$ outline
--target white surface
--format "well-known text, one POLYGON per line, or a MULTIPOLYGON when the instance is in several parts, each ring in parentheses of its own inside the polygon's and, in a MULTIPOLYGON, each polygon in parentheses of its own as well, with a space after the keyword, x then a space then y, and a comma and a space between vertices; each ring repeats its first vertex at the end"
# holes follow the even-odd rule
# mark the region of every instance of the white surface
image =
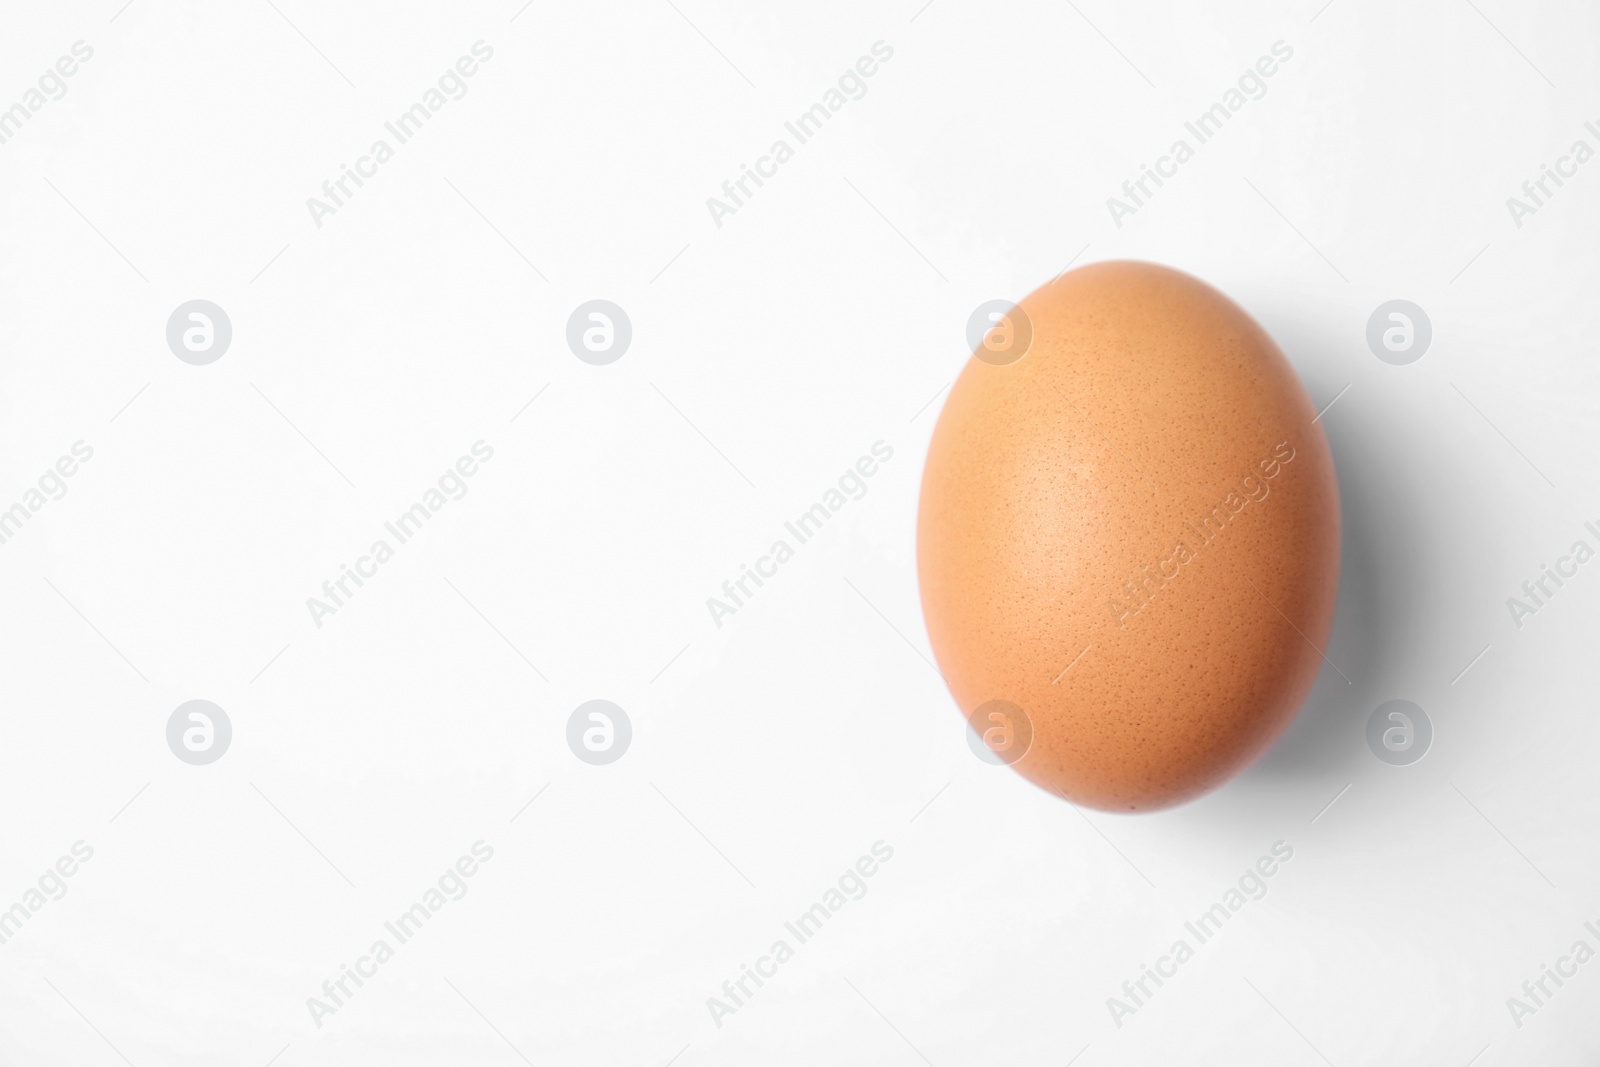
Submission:
POLYGON ((1505 1003, 1600 921, 1595 693, 1600 564, 1590 564, 1519 630, 1505 603, 1600 517, 1594 459, 1600 162, 1590 162, 1519 229, 1505 201, 1600 119, 1600 13, 1581 3, 1254 4, 794 3, 343 5, 108 2, 13 6, 0 37, 0 107, 82 39, 95 54, 0 152, 0 506, 8 506, 80 438, 95 456, 0 552, 5 740, 0 752, 0 908, 82 839, 95 855, 0 951, 0 1061, 21 1064, 514 1064, 805 1064, 1147 1064, 1594 1063, 1600 964, 1587 965, 1519 1029, 1505 1003), (1350 386, 1324 418, 1340 473, 1347 541, 1332 662, 1286 739, 1238 781, 1189 807, 1136 818, 1081 813, 969 753, 922 631, 912 548, 920 462, 972 308, 1046 281, 1077 259, 1150 258, 1191 270, 1235 297, 1280 340, 1319 408, 1350 386), (337 615, 314 627, 304 603, 480 439, 494 460, 337 615), (718 630, 704 604, 880 439, 895 452, 855 501, 718 630), (1253 100, 1120 230, 1105 203, 1279 39, 1295 52, 1253 100), (456 900, 319 1029, 305 1005, 480 838, 495 851, 456 900), (719 229, 704 205, 880 39, 895 50, 867 87, 719 229), (336 214, 314 226, 305 203, 480 39, 494 58, 336 214), (1106 1005, 1279 840, 1295 850, 1269 886, 1119 1029, 1106 1005), (705 1004, 880 839, 894 858, 736 1014, 715 1025, 705 1004), (1371 710, 1396 696, 1418 702, 1435 723, 1434 750, 1409 768, 1380 764, 1363 740, 1371 710), (585 366, 564 345, 567 315, 597 296, 627 309, 635 340, 615 365, 585 366), (1420 363, 1390 367, 1365 347, 1367 315, 1393 297, 1424 306, 1436 335, 1420 363), (593 697, 625 707, 636 736, 617 764, 582 765, 563 741, 568 714, 593 697), (191 768, 166 748, 167 716, 192 697, 226 708, 236 734, 220 762, 191 768), (226 308, 235 338, 218 363, 189 367, 166 349, 166 317, 192 297, 226 308))

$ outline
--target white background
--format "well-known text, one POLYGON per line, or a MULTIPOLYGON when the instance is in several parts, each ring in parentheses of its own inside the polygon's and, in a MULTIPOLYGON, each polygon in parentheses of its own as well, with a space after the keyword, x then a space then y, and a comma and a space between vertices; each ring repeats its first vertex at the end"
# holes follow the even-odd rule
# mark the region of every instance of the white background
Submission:
POLYGON ((95 55, 0 151, 0 507, 8 507, 80 438, 95 456, 0 552, 0 908, 12 904, 80 838, 95 856, 0 952, 0 1062, 22 1064, 739 1064, 1575 1064, 1595 1062, 1600 963, 1588 965, 1518 1029, 1505 1003, 1600 920, 1595 683, 1600 563, 1591 563, 1519 630, 1505 603, 1600 518, 1596 472, 1600 162, 1591 162, 1519 229, 1505 201, 1600 119, 1600 13, 1576 0, 1186 4, 605 2, 340 5, 105 0, 8 6, 0 39, 0 106, 10 106, 78 39, 95 55), (972 756, 925 644, 914 572, 915 506, 923 452, 978 303, 1021 296, 1075 262, 1122 257, 1168 262, 1219 285, 1276 336, 1321 410, 1340 474, 1345 534, 1341 595, 1327 668, 1287 737, 1237 781, 1180 810, 1128 818, 1081 811, 972 756), (895 450, 868 489, 719 630, 704 604, 879 439, 895 450), (495 455, 428 527, 319 630, 305 604, 480 438, 495 455), (315 1026, 305 1003, 480 838, 495 858, 339 1012, 315 1026), (1280 839, 1295 857, 1153 1000, 1117 1028, 1105 1004, 1280 839), (868 888, 720 1028, 705 1006, 878 839, 895 850, 868 888), (314 226, 306 202, 481 38, 495 56, 341 211, 314 226), (1294 58, 1121 229, 1105 202, 1280 39, 1294 58), (881 39, 895 52, 854 100, 719 229, 704 204, 881 39), (1417 765, 1380 764, 1363 739, 1371 710, 1397 696, 1426 709, 1437 738, 1417 765), (593 697, 625 707, 636 736, 619 763, 592 768, 565 746, 567 715, 593 697), (620 362, 593 368, 566 349, 567 315, 593 297, 625 307, 635 339, 620 362), (192 768, 166 748, 167 716, 194 697, 226 708, 235 738, 219 763, 192 768), (1363 340, 1371 310, 1400 297, 1432 317, 1433 347, 1410 367, 1380 363, 1363 340), (222 360, 195 368, 167 350, 166 318, 193 297, 222 305, 235 332, 222 360))

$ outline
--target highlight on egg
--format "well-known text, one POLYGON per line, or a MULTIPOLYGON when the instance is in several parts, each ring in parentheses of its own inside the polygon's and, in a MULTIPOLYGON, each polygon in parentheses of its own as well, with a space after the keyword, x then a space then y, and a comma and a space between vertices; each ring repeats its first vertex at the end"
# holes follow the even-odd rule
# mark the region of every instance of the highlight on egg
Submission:
POLYGON ((1224 783, 1267 749, 1291 721, 1323 666, 1337 598, 1340 539, 1339 495, 1330 451, 1306 392, 1277 345, 1250 316, 1220 292, 1186 273, 1149 263, 1113 260, 1079 268, 1038 289, 985 330, 945 401, 929 446, 919 502, 917 548, 919 582, 929 640, 976 751, 1073 802, 1108 810, 1149 811, 1187 802, 1224 783))

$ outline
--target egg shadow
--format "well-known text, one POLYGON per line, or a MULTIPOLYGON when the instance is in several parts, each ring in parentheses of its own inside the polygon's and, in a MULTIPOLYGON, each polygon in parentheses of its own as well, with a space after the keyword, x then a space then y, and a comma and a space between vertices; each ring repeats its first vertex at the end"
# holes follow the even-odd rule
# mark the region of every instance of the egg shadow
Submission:
MULTIPOLYGON (((1335 620, 1316 681, 1293 721, 1273 747, 1253 764, 1228 791, 1251 796, 1258 803, 1260 790, 1280 788, 1286 782, 1352 775, 1374 760, 1364 740, 1365 719, 1376 705, 1392 696, 1381 689, 1405 665, 1412 561, 1429 550, 1411 513, 1424 505, 1403 492, 1389 472, 1393 461, 1383 434, 1372 424, 1376 418, 1346 396, 1320 420, 1333 456, 1341 501, 1341 567, 1335 620)), ((1350 344, 1336 345, 1305 323, 1279 320, 1271 330, 1301 375, 1319 411, 1351 383, 1351 360, 1369 356, 1365 351, 1352 352, 1350 344)))

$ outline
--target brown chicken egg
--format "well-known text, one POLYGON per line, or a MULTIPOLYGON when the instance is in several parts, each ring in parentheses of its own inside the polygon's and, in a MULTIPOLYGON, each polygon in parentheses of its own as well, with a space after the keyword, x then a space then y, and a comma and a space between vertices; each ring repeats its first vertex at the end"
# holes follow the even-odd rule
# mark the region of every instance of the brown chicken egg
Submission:
POLYGON ((918 509, 918 570, 927 631, 948 689, 990 756, 1071 801, 1109 810, 1146 811, 1183 803, 1223 783, 1263 752, 1290 722, 1322 667, 1337 597, 1340 533, 1339 497, 1330 451, 1306 392, 1273 339, 1234 302, 1193 276, 1154 264, 1120 261, 1083 266, 1038 289, 994 323, 950 391, 930 442, 918 509))

